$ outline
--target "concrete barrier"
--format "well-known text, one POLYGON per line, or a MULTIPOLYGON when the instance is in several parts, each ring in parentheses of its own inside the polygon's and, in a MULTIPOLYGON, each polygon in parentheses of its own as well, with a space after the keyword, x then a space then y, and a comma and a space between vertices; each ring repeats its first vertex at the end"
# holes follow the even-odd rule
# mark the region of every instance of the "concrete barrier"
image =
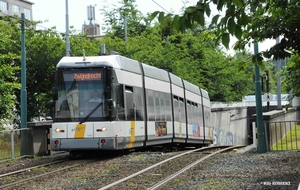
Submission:
POLYGON ((33 154, 36 156, 41 156, 50 155, 50 149, 49 145, 50 141, 50 136, 49 129, 51 128, 52 122, 53 121, 39 121, 35 122, 28 122, 26 126, 32 130, 33 142, 32 140, 33 148, 33 154))

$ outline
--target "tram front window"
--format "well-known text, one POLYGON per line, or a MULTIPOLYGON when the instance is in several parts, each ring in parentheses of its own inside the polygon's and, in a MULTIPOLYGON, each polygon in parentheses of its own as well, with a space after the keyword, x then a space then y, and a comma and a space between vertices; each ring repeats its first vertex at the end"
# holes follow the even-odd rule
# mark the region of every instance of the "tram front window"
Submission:
POLYGON ((98 69, 96 70, 70 70, 58 71, 58 82, 57 86, 58 92, 58 98, 56 102, 55 110, 55 114, 54 121, 81 121, 85 118, 87 118, 86 121, 97 121, 106 120, 109 115, 108 110, 105 105, 106 100, 111 99, 111 92, 105 89, 109 89, 109 84, 106 84, 106 76, 105 70, 98 69), (99 106, 99 102, 102 102, 101 106, 99 106), (96 108, 96 110, 92 110, 96 108))

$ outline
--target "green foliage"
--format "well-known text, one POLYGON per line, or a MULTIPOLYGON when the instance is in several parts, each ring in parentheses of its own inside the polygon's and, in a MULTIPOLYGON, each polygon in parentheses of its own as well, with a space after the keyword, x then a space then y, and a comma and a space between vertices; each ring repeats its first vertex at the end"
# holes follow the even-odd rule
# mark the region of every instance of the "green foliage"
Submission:
MULTIPOLYGON (((250 44, 254 40, 257 42, 261 42, 267 39, 275 39, 280 36, 281 39, 278 44, 275 44, 265 51, 252 56, 252 62, 261 66, 263 66, 263 57, 275 60, 288 58, 292 55, 300 56, 300 27, 299 21, 300 19, 300 5, 298 0, 282 0, 278 1, 260 0, 251 1, 237 0, 199 0, 195 6, 191 6, 186 8, 183 14, 180 15, 160 16, 158 22, 165 28, 166 19, 172 21, 171 29, 173 29, 185 33, 189 29, 193 29, 197 23, 198 24, 203 27, 205 27, 205 21, 204 12, 208 17, 211 12, 211 3, 215 4, 219 12, 226 12, 222 15, 217 14, 213 16, 210 25, 216 27, 215 33, 216 35, 216 44, 218 44, 220 40, 226 48, 229 48, 230 36, 234 36, 239 40, 234 44, 234 49, 239 50, 244 50, 246 45, 250 44)), ((286 89, 293 89, 294 95, 300 95, 299 84, 297 80, 299 77, 299 68, 295 56, 289 67, 284 73, 284 77, 286 89)), ((159 15, 163 15, 162 12, 157 11, 151 14, 150 21, 154 20, 159 15)))
POLYGON ((282 76, 283 87, 286 91, 293 90, 293 95, 296 96, 300 97, 300 85, 299 81, 300 75, 300 57, 299 55, 295 55, 290 58, 290 59, 287 66, 283 71, 282 76))
POLYGON ((65 46, 62 40, 60 35, 53 29, 41 30, 43 31, 27 30, 26 33, 26 49, 27 57, 26 55, 27 83, 27 108, 29 111, 27 114, 29 120, 34 117, 41 115, 43 113, 48 112, 47 109, 48 102, 52 99, 52 90, 54 86, 54 76, 56 65, 59 61, 64 55, 65 51, 65 46))
MULTIPOLYGON (((20 88, 20 84, 18 81, 18 77, 16 74, 21 69, 18 65, 20 62, 20 56, 17 54, 10 51, 10 49, 15 49, 16 41, 12 38, 15 29, 2 20, 0 20, 0 30, 1 28, 0 37, 0 93, 0 120, 11 119, 13 118, 13 111, 15 107, 16 97, 13 93, 20 88)), ((0 121, 0 127, 2 124, 0 121)))
POLYGON ((71 50, 71 56, 83 56, 83 49, 84 51, 86 56, 99 55, 100 51, 101 42, 100 41, 95 39, 96 38, 89 38, 85 35, 79 34, 75 35, 74 35, 70 38, 71 50))
POLYGON ((155 26, 152 33, 143 32, 142 35, 130 38, 127 43, 123 39, 117 38, 105 37, 101 43, 105 43, 108 51, 116 51, 120 54, 150 65, 161 68, 170 68, 174 74, 200 87, 207 89, 210 94, 211 100, 216 101, 240 101, 242 96, 250 94, 254 90, 253 75, 253 70, 249 70, 245 65, 249 65, 251 60, 248 53, 244 59, 248 59, 246 63, 239 68, 240 61, 243 57, 229 59, 224 56, 224 54, 215 47, 213 41, 214 35, 208 32, 204 32, 197 36, 192 32, 184 34, 181 33, 173 34, 167 38, 161 39, 159 32, 155 32, 155 26))
MULTIPOLYGON (((255 1, 231 0, 199 0, 195 6, 187 7, 182 15, 160 16, 158 20, 160 24, 166 23, 165 20, 172 20, 172 28, 184 32, 189 28, 193 28, 196 22, 197 23, 204 27, 205 25, 205 20, 204 13, 209 17, 211 10, 210 3, 214 3, 217 7, 217 11, 225 11, 225 15, 214 15, 211 21, 211 25, 216 26, 217 30, 218 39, 222 39, 223 45, 227 48, 229 48, 229 35, 235 36, 239 40, 236 44, 235 49, 244 49, 246 44, 250 43, 254 38, 259 42, 268 39, 274 39, 279 36, 283 36, 279 44, 272 47, 258 56, 262 57, 262 55, 266 57, 275 59, 289 57, 290 55, 285 49, 300 53, 300 46, 297 45, 300 43, 299 25, 298 21, 300 16, 298 0, 269 1, 265 0, 255 1)), ((163 15, 162 12, 156 12, 152 13, 150 19, 151 21, 159 15, 163 15)), ((260 62, 261 63, 262 59, 254 59, 260 62)))
POLYGON ((121 6, 117 8, 114 4, 111 8, 105 5, 103 7, 101 10, 104 17, 104 21, 105 23, 103 28, 105 33, 113 38, 116 37, 120 38, 125 39, 125 24, 124 20, 126 17, 127 25, 127 33, 128 38, 139 35, 143 32, 148 30, 147 29, 149 28, 150 24, 148 17, 143 16, 143 15, 140 11, 136 9, 137 5, 135 4, 136 0, 122 0, 121 2, 120 0, 121 6))
MULTIPOLYGON (((216 46, 214 39, 219 36, 219 40, 226 44, 232 31, 244 37, 244 33, 235 25, 235 29, 223 34, 221 38, 217 33, 206 31, 201 18, 211 14, 207 4, 197 4, 197 8, 191 7, 184 13, 186 17, 167 15, 158 12, 160 19, 167 28, 163 28, 159 25, 150 26, 149 21, 153 16, 144 17, 136 8, 133 0, 123 0, 123 4, 120 8, 106 9, 104 13, 108 27, 106 31, 107 35, 100 41, 94 38, 89 38, 84 34, 77 34, 71 30, 70 37, 71 56, 82 56, 84 48, 86 56, 99 55, 101 44, 106 44, 107 52, 116 51, 120 54, 150 65, 161 68, 170 68, 174 74, 200 87, 207 89, 213 101, 238 101, 243 96, 249 94, 253 91, 253 69, 250 69, 249 55, 242 54, 237 57, 226 57, 218 45, 219 41, 216 46), (129 41, 124 41, 124 26, 123 19, 125 15, 127 17, 129 41), (181 30, 186 29, 185 24, 195 27, 179 34, 174 28, 181 30), (201 25, 195 24, 190 20, 193 19, 201 25), (198 8, 204 12, 197 13, 198 8), (243 62, 240 60, 248 60, 243 62)), ((54 76, 57 63, 65 54, 64 34, 59 34, 52 28, 40 31, 31 29, 32 23, 26 22, 26 46, 27 110, 28 121, 33 117, 44 113, 48 114, 47 104, 52 98, 52 91, 54 84, 54 76)), ((0 21, 0 93, 0 119, 13 117, 12 111, 15 107, 19 110, 20 94, 20 72, 21 58, 20 54, 21 46, 21 33, 19 20, 10 20, 6 22, 0 21)), ((240 24, 235 20, 230 19, 231 27, 235 23, 240 24)), ((240 1, 234 1, 234 5, 241 7, 240 1)), ((220 6, 224 6, 224 1, 218 1, 220 6)), ((220 18, 214 17, 216 23, 220 18)))

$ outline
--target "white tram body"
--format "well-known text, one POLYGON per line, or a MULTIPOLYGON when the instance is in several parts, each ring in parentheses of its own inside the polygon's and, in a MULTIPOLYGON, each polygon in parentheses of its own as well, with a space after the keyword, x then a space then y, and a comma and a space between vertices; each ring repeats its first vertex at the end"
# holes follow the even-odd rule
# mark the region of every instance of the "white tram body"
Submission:
POLYGON ((209 95, 206 91, 190 83, 167 71, 118 55, 106 55, 104 56, 78 57, 63 57, 57 65, 56 72, 55 88, 53 92, 53 122, 50 135, 50 146, 52 151, 63 150, 119 150, 156 145, 173 144, 205 146, 212 143, 211 115, 209 95), (99 95, 97 101, 92 101, 91 91, 99 95))

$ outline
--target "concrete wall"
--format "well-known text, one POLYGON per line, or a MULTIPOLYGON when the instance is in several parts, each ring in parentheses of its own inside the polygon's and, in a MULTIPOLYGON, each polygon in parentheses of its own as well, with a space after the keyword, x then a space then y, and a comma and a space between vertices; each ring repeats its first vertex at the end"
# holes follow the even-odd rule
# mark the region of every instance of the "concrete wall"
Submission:
POLYGON ((214 128, 213 131, 213 137, 214 139, 213 144, 216 145, 247 145, 248 141, 247 136, 248 136, 247 123, 247 108, 245 107, 240 107, 238 108, 216 108, 212 109, 212 124, 214 128))

